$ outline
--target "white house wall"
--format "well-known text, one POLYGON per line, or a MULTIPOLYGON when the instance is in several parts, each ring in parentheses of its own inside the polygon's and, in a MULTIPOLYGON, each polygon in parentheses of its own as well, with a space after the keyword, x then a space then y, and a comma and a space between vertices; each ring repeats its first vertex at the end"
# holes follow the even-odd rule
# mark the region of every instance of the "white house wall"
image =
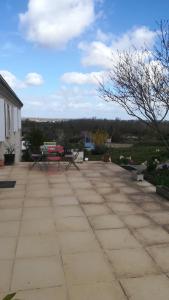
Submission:
POLYGON ((4 100, 2 99, 0 99, 0 143, 4 142, 5 140, 5 119, 4 104, 4 100))
POLYGON ((6 99, 2 99, 0 96, 0 159, 3 159, 6 147, 4 146, 7 145, 14 145, 15 149, 15 162, 19 161, 21 157, 21 110, 20 108, 16 106, 8 100, 6 99), (6 123, 5 125, 5 113, 6 115, 6 119, 7 121, 8 110, 8 104, 9 106, 10 124, 6 123))

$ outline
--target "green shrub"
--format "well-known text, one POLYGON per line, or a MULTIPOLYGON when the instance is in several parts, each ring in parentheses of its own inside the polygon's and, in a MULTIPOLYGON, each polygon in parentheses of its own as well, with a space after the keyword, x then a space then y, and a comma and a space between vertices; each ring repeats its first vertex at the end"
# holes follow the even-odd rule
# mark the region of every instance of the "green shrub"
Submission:
POLYGON ((156 170, 157 164, 157 163, 154 158, 151 158, 147 163, 147 171, 150 172, 156 170))
POLYGON ((145 171, 145 179, 151 183, 155 185, 163 185, 169 187, 169 170, 165 170, 161 169, 163 170, 155 170, 149 171, 145 171))
POLYGON ((12 293, 7 295, 1 300, 10 300, 14 298, 16 294, 17 293, 12 293))
POLYGON ((104 145, 97 145, 96 144, 95 149, 91 150, 91 154, 94 155, 102 155, 108 152, 108 148, 104 145))

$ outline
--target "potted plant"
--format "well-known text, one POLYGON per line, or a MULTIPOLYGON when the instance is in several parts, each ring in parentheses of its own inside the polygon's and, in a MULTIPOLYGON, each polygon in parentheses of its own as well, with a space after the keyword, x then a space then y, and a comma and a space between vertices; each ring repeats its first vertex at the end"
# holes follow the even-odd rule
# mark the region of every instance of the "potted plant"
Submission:
POLYGON ((132 171, 132 176, 134 180, 139 181, 143 181, 144 179, 144 173, 143 175, 142 170, 134 170, 136 171, 132 171))
POLYGON ((10 144, 12 145, 7 145, 6 147, 6 151, 4 155, 4 164, 7 165, 13 165, 15 160, 15 149, 14 145, 10 144))
POLYGON ((109 149, 103 154, 102 159, 104 162, 111 162, 111 153, 109 149))

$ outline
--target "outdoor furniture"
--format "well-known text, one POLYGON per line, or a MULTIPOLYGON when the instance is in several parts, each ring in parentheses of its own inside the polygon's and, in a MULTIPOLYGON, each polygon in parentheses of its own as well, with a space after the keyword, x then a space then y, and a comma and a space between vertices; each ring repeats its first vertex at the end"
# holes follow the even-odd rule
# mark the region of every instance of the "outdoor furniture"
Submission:
POLYGON ((32 168, 37 165, 38 166, 41 168, 41 167, 44 162, 44 166, 49 166, 49 163, 52 162, 56 162, 58 163, 58 167, 60 167, 60 162, 62 161, 67 162, 66 168, 64 169, 68 170, 71 166, 73 166, 78 170, 80 169, 76 163, 76 160, 79 154, 79 150, 74 151, 70 150, 64 151, 64 147, 60 145, 53 146, 43 145, 40 147, 41 153, 37 154, 31 154, 31 155, 33 162, 32 166, 30 167, 32 168))
POLYGON ((31 167, 31 169, 36 165, 40 167, 41 168, 40 162, 42 161, 42 154, 40 153, 38 154, 31 154, 31 157, 33 161, 33 163, 31 167))
POLYGON ((44 142, 43 145, 46 146, 56 146, 56 142, 44 142))
POLYGON ((47 160, 48 164, 50 162, 57 162, 58 164, 58 168, 60 165, 60 160, 61 162, 63 157, 64 151, 64 150, 63 146, 59 145, 55 146, 48 146, 47 149, 47 160))
POLYGON ((77 150, 77 151, 73 153, 74 152, 65 153, 64 158, 67 163, 68 161, 67 167, 66 165, 66 170, 68 170, 71 166, 72 164, 78 171, 79 169, 79 168, 76 163, 77 162, 75 162, 79 154, 79 150, 77 150))

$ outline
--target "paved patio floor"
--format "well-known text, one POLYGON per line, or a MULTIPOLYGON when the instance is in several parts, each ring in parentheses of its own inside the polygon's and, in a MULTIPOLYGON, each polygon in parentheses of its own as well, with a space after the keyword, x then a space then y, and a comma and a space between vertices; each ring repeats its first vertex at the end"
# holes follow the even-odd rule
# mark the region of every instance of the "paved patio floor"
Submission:
POLYGON ((115 165, 98 162, 86 162, 80 165, 81 170, 58 171, 55 166, 50 166, 48 171, 42 171, 37 168, 30 170, 28 163, 22 163, 12 167, 0 168, 0 180, 17 180, 15 189, 0 189, 0 300, 8 291, 17 291, 17 299, 24 300, 136 300, 169 300, 169 203, 156 195, 154 188, 146 182, 140 183, 132 182, 129 173, 115 165))

